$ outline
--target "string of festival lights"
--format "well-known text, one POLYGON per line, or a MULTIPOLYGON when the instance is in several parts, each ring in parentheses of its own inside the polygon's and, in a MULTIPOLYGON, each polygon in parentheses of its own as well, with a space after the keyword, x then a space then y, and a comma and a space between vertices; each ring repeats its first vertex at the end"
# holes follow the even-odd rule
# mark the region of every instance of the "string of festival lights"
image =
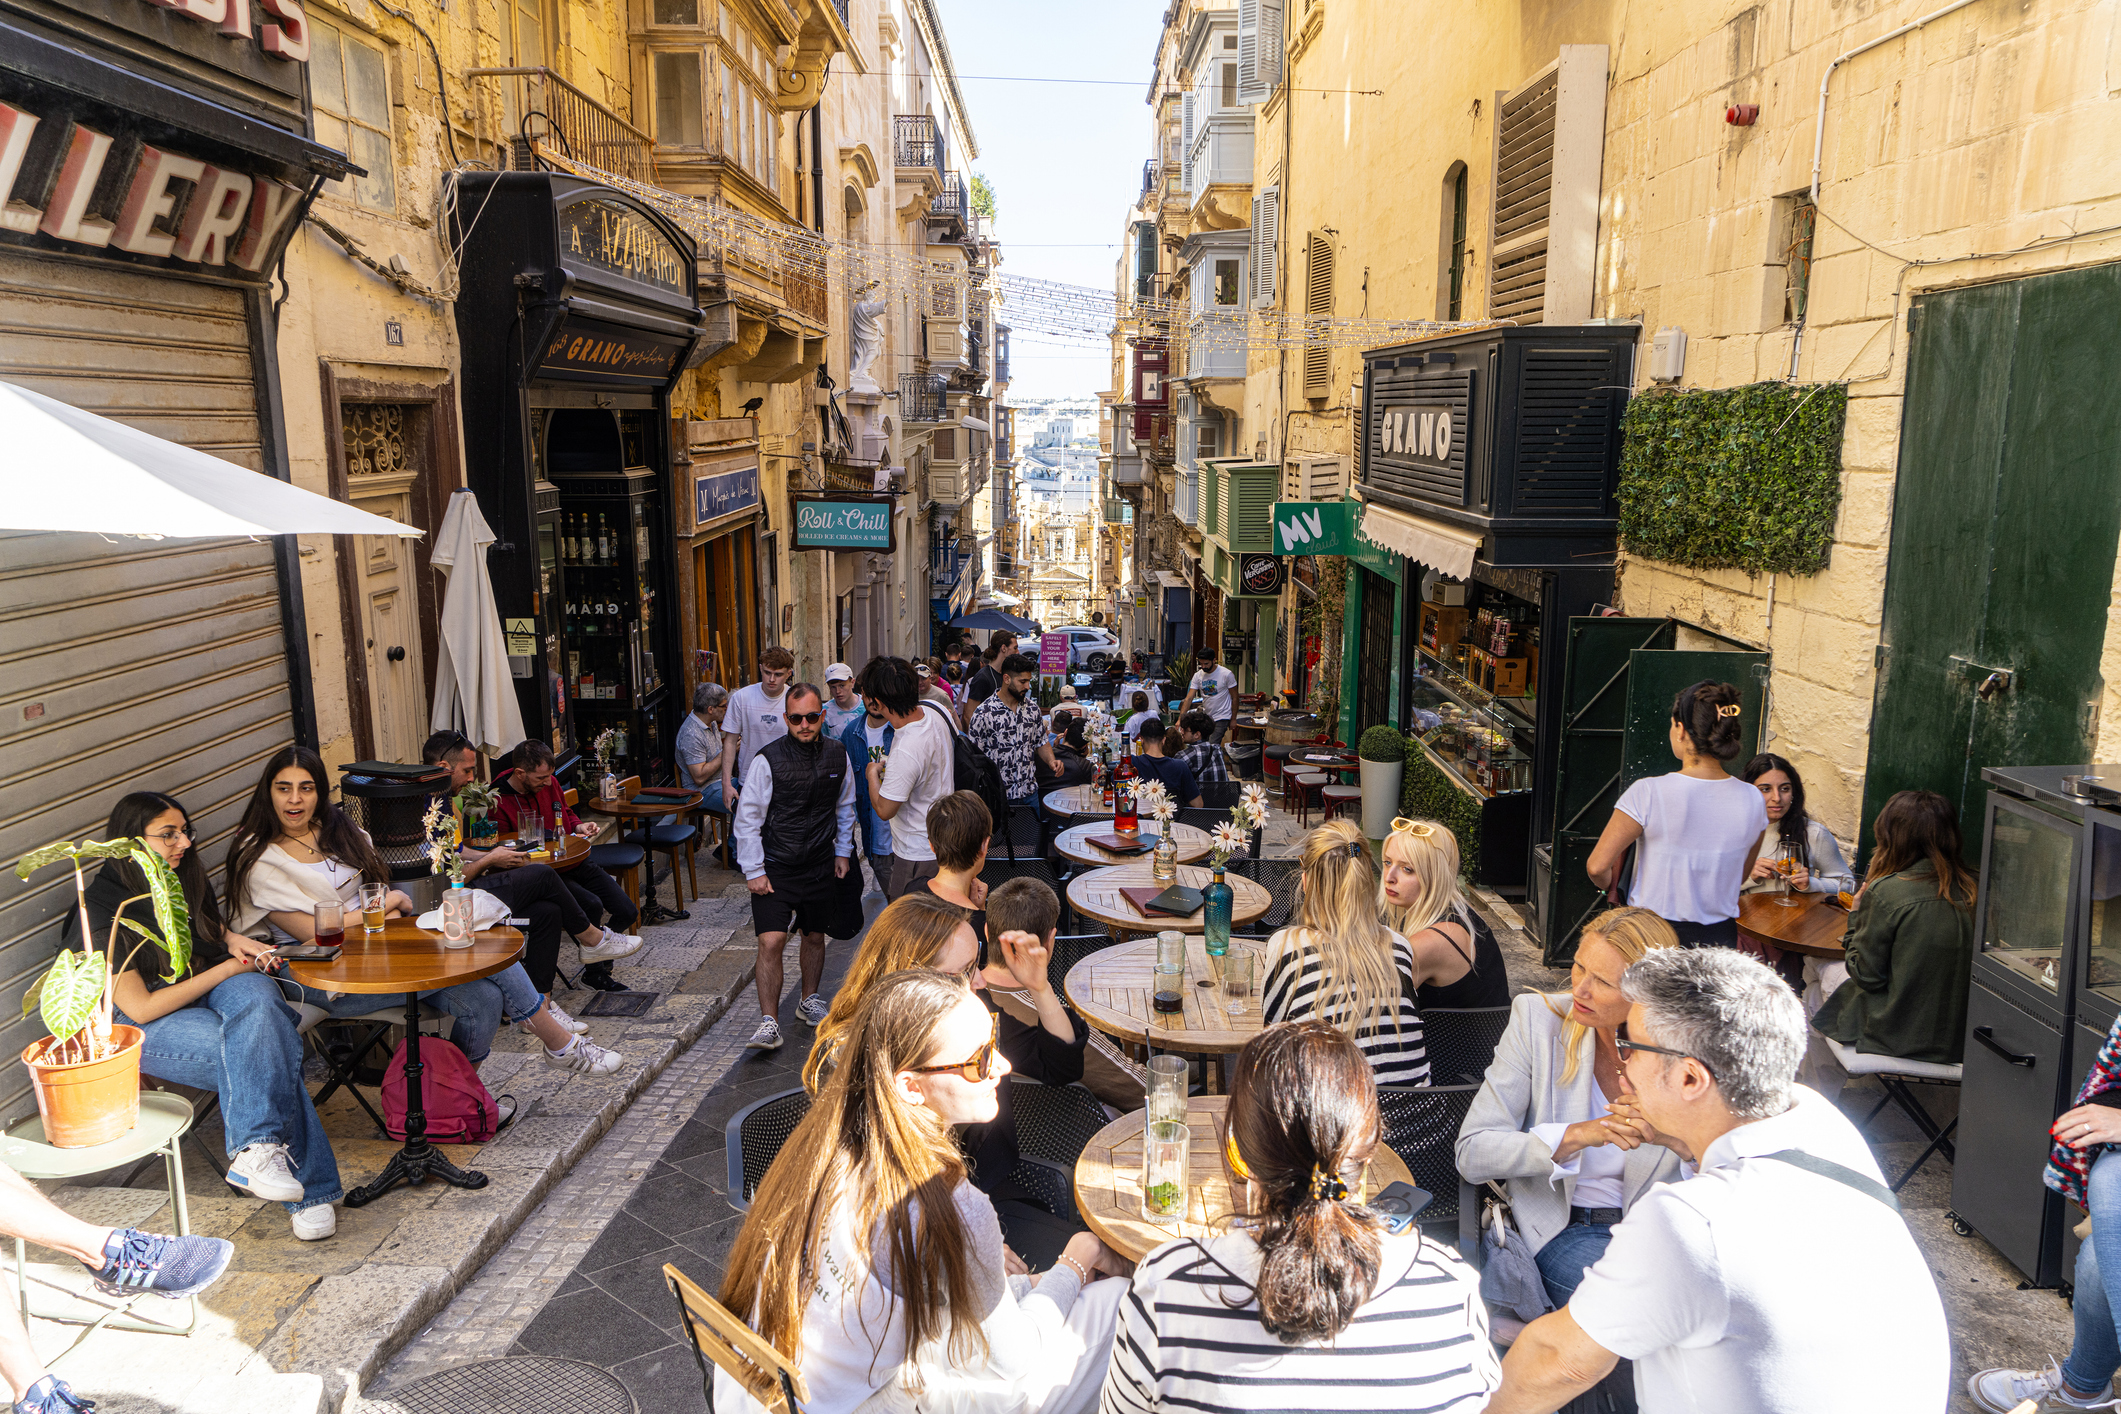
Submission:
POLYGON ((1114 333, 1202 348, 1278 350, 1314 347, 1369 348, 1489 325, 1493 322, 1314 317, 1269 309, 1194 308, 1188 300, 1122 292, 967 267, 961 257, 925 258, 883 246, 835 241, 801 227, 768 221, 726 205, 677 193, 575 159, 537 143, 537 155, 550 165, 618 189, 667 217, 713 259, 819 285, 836 281, 915 301, 927 315, 989 315, 1012 330, 1075 344, 1109 345, 1114 333))

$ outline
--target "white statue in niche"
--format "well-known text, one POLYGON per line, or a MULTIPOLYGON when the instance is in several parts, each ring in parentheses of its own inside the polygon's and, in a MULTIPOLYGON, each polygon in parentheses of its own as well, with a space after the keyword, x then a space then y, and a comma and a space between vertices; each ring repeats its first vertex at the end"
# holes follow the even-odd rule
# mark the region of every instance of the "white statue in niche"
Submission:
POLYGON ((883 349, 885 303, 880 300, 863 300, 862 296, 877 288, 880 282, 872 281, 857 290, 850 311, 851 348, 849 362, 850 392, 873 394, 881 391, 869 369, 883 349))

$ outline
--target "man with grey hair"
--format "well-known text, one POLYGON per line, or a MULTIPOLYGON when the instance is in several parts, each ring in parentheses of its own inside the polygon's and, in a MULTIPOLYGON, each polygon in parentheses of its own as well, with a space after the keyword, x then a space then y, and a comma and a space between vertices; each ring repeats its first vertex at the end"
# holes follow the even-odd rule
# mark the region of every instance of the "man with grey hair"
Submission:
POLYGON ((1776 973, 1735 950, 1655 950, 1627 969, 1621 986, 1631 1008, 1618 1036, 1622 1089, 1610 1111, 1647 1141, 1676 1151, 1698 1170, 1686 1181, 1654 1187, 1631 1209, 1564 1309, 1529 1324, 1509 1352, 1488 1414, 1549 1414, 1604 1378, 1622 1357, 1632 1360, 1641 1414, 1932 1414, 1949 1402, 1950 1356, 1942 1305, 1929 1271, 1860 1133, 1831 1103, 1793 1080, 1807 1040, 1802 1006, 1776 973))
POLYGON ((680 725, 675 742, 675 757, 688 783, 701 791, 703 808, 726 814, 720 780, 723 745, 720 727, 730 698, 729 690, 712 681, 702 681, 694 690, 691 711, 680 725))

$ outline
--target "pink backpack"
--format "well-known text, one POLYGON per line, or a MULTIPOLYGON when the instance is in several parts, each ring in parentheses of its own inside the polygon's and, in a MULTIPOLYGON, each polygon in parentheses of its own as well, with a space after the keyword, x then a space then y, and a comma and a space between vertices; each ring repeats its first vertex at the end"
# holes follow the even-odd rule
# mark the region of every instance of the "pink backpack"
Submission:
MULTIPOLYGON (((474 1067, 453 1043, 433 1037, 423 1037, 421 1049, 426 1137, 432 1143, 486 1142, 496 1135, 499 1118, 497 1106, 479 1078, 474 1067)), ((392 1139, 403 1140, 406 1108, 406 1048, 402 1041, 388 1065, 382 1087, 383 1110, 387 1131, 392 1139)))

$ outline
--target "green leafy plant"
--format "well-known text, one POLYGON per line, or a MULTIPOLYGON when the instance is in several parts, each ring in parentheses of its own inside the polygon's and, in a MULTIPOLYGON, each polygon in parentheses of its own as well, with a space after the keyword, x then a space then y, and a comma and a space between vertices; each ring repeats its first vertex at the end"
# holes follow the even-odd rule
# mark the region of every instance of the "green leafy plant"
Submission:
POLYGON ((1358 740, 1358 756, 1363 760, 1381 762, 1403 762, 1407 755, 1407 739, 1395 728, 1378 723, 1366 729, 1358 740))
POLYGON ((23 1016, 37 1011, 53 1036, 37 1059, 58 1065, 102 1059, 113 1054, 111 989, 114 976, 125 969, 139 949, 153 942, 169 958, 170 968, 162 980, 172 983, 189 968, 191 953, 189 917, 182 887, 168 863, 140 837, 114 841, 58 842, 20 857, 15 870, 23 881, 45 867, 65 860, 73 870, 82 947, 61 951, 43 977, 24 994, 23 1016), (96 951, 86 907, 83 860, 128 858, 143 872, 148 891, 125 900, 117 909, 103 952, 96 951), (155 921, 154 928, 125 915, 130 905, 151 900, 155 921), (122 927, 141 937, 120 963, 115 951, 122 927))
POLYGON ((998 206, 993 187, 983 174, 974 173, 970 185, 971 207, 982 219, 991 224, 998 220, 998 206))
POLYGON ((1409 737, 1406 742, 1406 768, 1403 776, 1401 813, 1409 819, 1434 821, 1450 829, 1459 844, 1462 877, 1470 880, 1478 857, 1481 835, 1481 803, 1456 786, 1426 755, 1418 738, 1409 737))
POLYGON ((1732 388, 1644 394, 1631 399, 1623 416, 1619 532, 1628 553, 1688 568, 1724 568, 1809 575, 1825 567, 1841 494, 1841 449, 1847 402, 1846 386, 1761 383, 1732 388))
POLYGON ((1166 668, 1173 683, 1183 690, 1189 683, 1196 668, 1196 661, 1193 653, 1188 651, 1174 655, 1167 659, 1166 668))

